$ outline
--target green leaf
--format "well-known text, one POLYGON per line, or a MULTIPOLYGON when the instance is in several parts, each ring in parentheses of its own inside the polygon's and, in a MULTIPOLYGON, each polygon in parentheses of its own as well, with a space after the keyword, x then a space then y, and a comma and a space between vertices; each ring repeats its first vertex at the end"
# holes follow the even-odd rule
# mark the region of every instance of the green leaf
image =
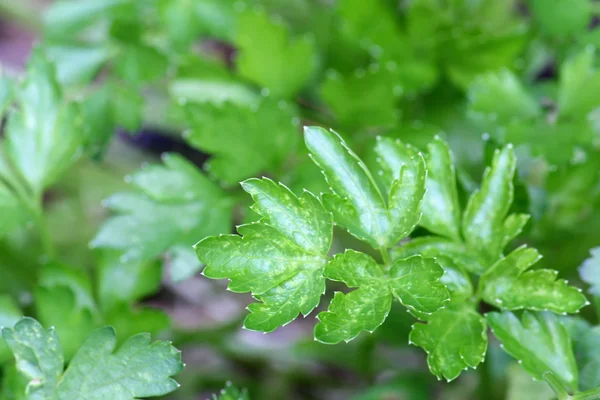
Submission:
POLYGON ((160 263, 155 261, 142 261, 122 262, 120 258, 119 252, 107 251, 102 251, 97 267, 97 275, 98 295, 99 303, 102 309, 107 312, 122 303, 132 303, 146 296, 154 293, 159 289, 162 275, 162 267, 160 263))
POLYGON ((170 278, 175 282, 179 282, 187 279, 200 272, 203 266, 199 261, 193 249, 182 246, 175 246, 169 251, 170 261, 170 270, 169 268, 170 278))
MULTIPOLYGON (((0 296, 0 327, 6 327, 13 326, 23 315, 17 303, 13 300, 11 296, 5 294, 0 296)), ((0 366, 11 358, 11 352, 0 335, 0 366)))
POLYGON ((539 311, 548 310, 559 313, 573 313, 589 303, 578 288, 568 286, 565 280, 556 280, 558 271, 543 269, 529 270, 541 257, 537 250, 522 246, 497 262, 480 277, 480 289, 485 301, 502 309, 509 310, 515 310, 526 309, 539 311))
POLYGON ((60 45, 50 45, 45 47, 45 51, 49 58, 56 65, 57 79, 61 84, 66 85, 89 84, 107 61, 114 55, 110 46, 100 45, 62 44, 60 45))
POLYGON ((268 170, 273 170, 282 164, 298 142, 298 134, 295 108, 290 103, 278 102, 272 98, 264 98, 257 106, 249 107, 225 103, 221 105, 187 106, 188 119, 191 129, 184 134, 184 138, 193 146, 214 156, 206 166, 208 172, 230 185, 268 170))
POLYGON ((413 256, 402 260, 397 260, 393 262, 389 270, 390 282, 390 287, 394 295, 399 299, 402 304, 419 317, 427 316, 439 310, 449 298, 448 292, 443 284, 439 281, 445 271, 431 258, 424 258, 420 256, 413 256))
POLYGON ((56 77, 54 68, 44 57, 41 51, 36 49, 29 64, 27 78, 16 94, 16 99, 19 109, 11 112, 8 118, 4 146, 6 155, 14 167, 26 181, 34 192, 39 195, 43 190, 52 184, 70 167, 77 157, 82 140, 82 121, 77 104, 64 102, 56 77))
POLYGON ((469 249, 479 254, 481 258, 489 264, 493 263, 501 255, 504 242, 504 227, 505 219, 513 199, 513 178, 516 166, 516 157, 512 146, 508 145, 504 148, 495 152, 491 166, 485 171, 481 188, 473 193, 470 198, 463 216, 462 226, 463 236, 469 249))
POLYGON ((57 336, 53 329, 46 330, 36 321, 30 318, 22 318, 13 329, 4 328, 2 334, 15 356, 19 372, 31 380, 26 390, 30 399, 49 400, 69 400, 77 398, 96 399, 134 400, 136 398, 164 395, 173 391, 179 386, 171 377, 179 372, 182 368, 180 352, 165 341, 159 341, 152 343, 148 334, 139 334, 131 337, 114 353, 116 342, 115 331, 109 327, 101 328, 91 333, 81 347, 63 374, 63 359, 61 347, 57 336))
POLYGON ((444 270, 432 259, 427 259, 417 256, 395 261, 391 266, 388 274, 368 255, 347 249, 344 254, 338 254, 326 266, 325 274, 329 279, 346 283, 349 287, 357 289, 347 294, 336 292, 328 310, 318 315, 319 323, 315 328, 315 339, 321 342, 332 344, 353 339, 363 330, 372 332, 384 322, 390 310, 393 296, 417 316, 426 318, 434 312, 440 309, 448 299, 448 293, 444 285, 439 282, 444 270))
POLYGON ((120 84, 116 82, 110 82, 111 96, 113 104, 112 111, 115 124, 130 132, 135 132, 142 126, 143 120, 144 99, 136 89, 128 85, 120 84))
POLYGON ((207 277, 215 279, 230 278, 229 289, 235 292, 251 292, 259 302, 249 305, 250 312, 244 324, 247 329, 269 332, 292 321, 301 313, 306 316, 318 305, 321 296, 325 290, 325 280, 323 274, 332 238, 333 223, 331 216, 315 196, 306 191, 298 198, 286 187, 267 179, 252 179, 243 183, 244 190, 251 194, 255 202, 253 209, 263 217, 260 222, 237 227, 239 234, 205 238, 194 246, 200 260, 207 265, 203 273, 207 277))
POLYGON ((529 0, 529 9, 533 17, 536 24, 538 24, 542 32, 548 35, 560 37, 579 34, 584 32, 590 22, 592 15, 591 1, 587 0, 572 0, 567 2, 559 0, 529 0))
POLYGON ((0 237, 11 232, 23 224, 24 220, 27 216, 27 212, 25 211, 24 206, 12 190, 8 188, 4 182, 0 180, 0 237))
POLYGON ((453 301, 444 308, 431 316, 425 324, 420 323, 414 324, 409 340, 413 344, 423 348, 427 353, 427 362, 432 373, 440 379, 444 378, 451 381, 458 377, 462 371, 470 367, 475 368, 483 361, 486 353, 488 341, 487 336, 487 327, 485 319, 467 303, 453 301))
POLYGON ((171 322, 169 317, 163 310, 150 307, 134 307, 128 304, 122 303, 115 306, 105 314, 104 323, 114 327, 118 331, 117 340, 118 344, 123 343, 127 338, 140 332, 147 332, 152 334, 156 334, 168 328, 171 322))
POLYGON ((267 89, 273 95, 277 97, 290 98, 301 90, 310 78, 316 65, 316 58, 314 41, 309 35, 291 40, 287 27, 280 22, 273 22, 265 13, 245 12, 239 15, 235 43, 240 52, 237 58, 237 67, 240 75, 267 89))
POLYGON ((391 127, 396 123, 399 115, 396 105, 399 97, 402 93, 401 87, 394 87, 390 85, 390 75, 387 70, 377 67, 366 70, 359 70, 350 75, 342 75, 334 71, 328 73, 325 81, 321 86, 321 95, 325 102, 330 108, 337 121, 347 129, 371 128, 380 127, 391 127))
POLYGON ((166 76, 168 66, 168 62, 165 56, 154 48, 140 44, 129 44, 124 46, 121 52, 115 59, 113 67, 118 76, 129 84, 135 86, 148 82, 155 81, 166 76))
POLYGON ((597 247, 590 250, 591 257, 585 260, 579 268, 579 273, 583 281, 590 285, 589 292, 595 296, 600 296, 600 247, 597 247))
POLYGON ((580 390, 590 390, 600 387, 600 326, 590 327, 588 326, 578 337, 574 337, 575 341, 575 351, 579 368, 580 378, 580 390))
POLYGON ((82 112, 84 117, 85 147, 87 153, 95 156, 105 151, 116 130, 116 123, 115 119, 116 113, 113 109, 113 93, 111 85, 103 85, 96 90, 90 93, 84 100, 82 104, 82 112))
POLYGON ((213 395, 212 400, 251 400, 246 390, 241 390, 241 391, 231 384, 231 382, 226 382, 225 388, 220 391, 219 395, 213 395))
POLYGON ((64 286, 56 286, 51 288, 39 286, 35 289, 34 293, 37 315, 41 323, 47 326, 52 326, 56 331, 61 343, 64 354, 65 360, 70 360, 81 345, 87 336, 95 327, 93 315, 89 308, 82 307, 82 305, 77 303, 76 297, 72 290, 64 286))
POLYGON ((553 392, 545 382, 534 380, 531 377, 521 366, 515 363, 511 365, 507 368, 507 391, 506 400, 516 400, 531 399, 535 398, 537 400, 553 400, 556 398, 553 392))
POLYGON ((146 167, 131 176, 132 183, 138 188, 137 192, 115 194, 104 204, 119 215, 107 219, 91 243, 92 247, 120 250, 123 254, 122 262, 149 260, 177 245, 191 246, 197 238, 221 232, 226 232, 230 229, 231 201, 222 190, 211 182, 192 164, 179 155, 167 154, 163 156, 164 166, 155 165, 146 167))
POLYGON ((405 258, 412 255, 420 254, 424 257, 436 258, 439 257, 446 257, 451 259, 456 265, 461 267, 472 273, 481 274, 485 269, 480 260, 469 254, 465 246, 461 243, 449 240, 445 238, 430 236, 424 236, 413 239, 399 247, 392 249, 392 259, 405 258))
POLYGON ((333 260, 328 263, 326 269, 326 275, 329 279, 344 282, 350 287, 358 287, 360 288, 347 294, 336 292, 327 311, 318 315, 319 322, 315 327, 315 339, 323 343, 333 344, 343 341, 347 342, 353 339, 363 330, 372 332, 384 322, 390 310, 392 302, 392 295, 388 283, 383 275, 383 269, 368 255, 348 249, 345 253, 336 255, 333 260))
POLYGON ((456 175, 451 151, 446 142, 436 136, 428 146, 425 158, 427 169, 426 193, 421 206, 422 214, 420 225, 432 232, 456 240, 460 240, 460 211, 456 183, 456 175))
POLYGON ((392 141, 382 141, 377 150, 382 156, 381 164, 388 172, 389 193, 386 193, 386 200, 376 184, 373 177, 367 167, 349 148, 338 134, 316 127, 305 127, 306 144, 313 160, 323 171, 333 193, 325 195, 323 199, 326 208, 333 212, 335 221, 356 237, 367 242, 376 249, 386 249, 393 246, 410 233, 418 221, 419 215, 419 205, 424 193, 425 175, 424 163, 420 154, 412 155, 409 149, 392 141), (405 165, 400 169, 394 169, 401 165, 405 165))
POLYGON ((595 51, 593 47, 587 47, 586 49, 567 60, 561 65, 560 72, 560 82, 558 98, 559 115, 574 118, 582 118, 595 108, 600 104, 600 72, 595 69, 594 65, 595 55, 595 51))
POLYGON ((479 77, 470 85, 468 95, 471 110, 476 112, 485 114, 489 116, 504 122, 519 119, 531 119, 539 116, 541 112, 540 107, 537 102, 524 88, 516 75, 506 68, 498 72, 491 72, 479 77))
POLYGON ((545 372, 552 372, 563 384, 572 389, 576 389, 578 380, 577 368, 568 331, 558 320, 556 316, 548 312, 535 314, 525 311, 520 321, 512 312, 498 312, 487 313, 486 318, 494 334, 503 344, 505 351, 520 362, 527 371, 535 378, 541 380, 545 372))
POLYGON ((67 37, 86 27, 102 18, 106 18, 117 15, 119 12, 132 3, 132 0, 106 0, 99 2, 95 0, 62 0, 53 3, 44 15, 44 29, 46 34, 52 36, 63 36, 67 37))

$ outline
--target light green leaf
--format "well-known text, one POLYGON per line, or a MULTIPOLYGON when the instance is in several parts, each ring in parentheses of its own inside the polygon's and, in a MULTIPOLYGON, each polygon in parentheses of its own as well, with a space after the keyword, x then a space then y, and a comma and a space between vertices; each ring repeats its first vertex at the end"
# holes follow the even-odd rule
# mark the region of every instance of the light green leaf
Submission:
POLYGON ((114 122, 119 126, 130 132, 135 132, 142 126, 143 120, 144 99, 138 91, 133 87, 115 82, 110 82, 111 96, 113 107, 112 106, 114 122))
POLYGON ((565 280, 556 280, 558 271, 543 269, 529 270, 541 257, 537 250, 523 246, 498 261, 480 278, 480 289, 485 301, 502 309, 509 310, 515 310, 526 309, 539 311, 548 310, 559 313, 573 313, 589 303, 578 288, 568 286, 565 280))
POLYGON ((324 343, 335 343, 352 340, 363 330, 372 332, 385 321, 390 309, 393 295, 399 299, 402 304, 419 317, 426 317, 441 308, 448 299, 448 293, 444 285, 439 282, 444 270, 431 259, 424 259, 418 255, 407 259, 395 261, 391 266, 388 274, 368 255, 347 249, 344 254, 338 254, 326 266, 325 274, 329 279, 346 283, 349 287, 357 289, 347 294, 336 292, 328 310, 318 315, 319 323, 315 328, 315 338, 324 343))
POLYGON ((323 273, 331 243, 333 224, 331 216, 316 197, 307 191, 298 198, 282 184, 278 185, 267 179, 259 180, 253 179, 243 183, 244 190, 251 194, 255 202, 254 208, 263 218, 260 222, 237 227, 239 235, 230 235, 205 238, 194 246, 200 260, 207 265, 203 273, 207 277, 217 279, 230 278, 229 289, 235 292, 251 292, 259 302, 249 305, 250 314, 246 317, 245 328, 269 332, 292 321, 301 313, 306 316, 318 305, 321 296, 325 290, 325 280, 323 273))
POLYGON ((439 281, 445 271, 431 258, 426 258, 416 255, 408 258, 394 261, 391 266, 389 271, 390 281, 390 287, 394 295, 399 299, 402 304, 419 317, 424 318, 440 309, 449 298, 449 294, 445 286, 439 281))
POLYGON ((595 51, 593 47, 589 47, 562 63, 560 70, 560 83, 558 97, 559 115, 574 118, 582 118, 600 105, 600 72, 594 68, 595 51))
POLYGON ((36 50, 33 54, 29 65, 27 79, 16 93, 16 99, 19 109, 11 112, 8 118, 6 129, 5 151, 8 159, 37 195, 57 180, 72 164, 78 156, 83 137, 82 132, 82 120, 77 104, 64 102, 56 77, 54 68, 44 57, 41 51, 36 50))
POLYGON ((34 293, 37 315, 41 323, 47 326, 52 326, 56 331, 61 343, 64 354, 65 360, 70 360, 81 345, 87 336, 95 326, 92 311, 78 303, 74 292, 65 286, 46 287, 40 286, 35 289, 34 293))
POLYGON ((531 119, 540 115, 541 111, 540 107, 537 102, 525 89, 515 74, 506 68, 498 72, 490 72, 479 77, 470 85, 468 95, 471 110, 476 112, 485 114, 501 121, 506 122, 517 119, 531 119))
POLYGON ((399 156, 402 150, 401 146, 387 140, 379 149, 382 154, 388 151, 385 155, 393 158, 393 162, 387 159, 381 161, 388 171, 395 171, 389 178, 393 180, 390 185, 390 192, 386 194, 387 202, 384 198, 367 167, 349 148, 338 134, 316 127, 305 127, 306 144, 313 160, 323 171, 333 193, 325 195, 323 199, 326 208, 333 212, 335 221, 356 237, 367 242, 376 249, 386 249, 393 246, 411 232, 419 217, 419 204, 424 192, 424 171, 422 158, 418 155, 408 163, 404 164, 399 156), (406 165, 401 170, 393 170, 396 165, 406 165))
POLYGON ((600 387, 600 326, 590 327, 588 326, 578 337, 574 337, 575 345, 575 351, 580 374, 580 390, 590 390, 600 387))
POLYGON ((460 240, 460 211, 456 183, 456 177, 452 155, 448 144, 437 136, 428 146, 425 158, 427 167, 426 193, 421 206, 422 216, 419 223, 429 231, 456 240, 460 240))
POLYGON ((315 337, 319 342, 332 344, 353 339, 363 330, 372 332, 384 322, 391 308, 392 296, 387 280, 383 275, 383 269, 368 255, 348 249, 345 253, 336 255, 326 266, 326 276, 332 280, 345 282, 349 287, 358 287, 360 288, 347 294, 336 292, 327 311, 318 315, 319 322, 315 328, 315 337))
POLYGON ((135 307, 129 304, 122 303, 115 306, 105 314, 104 323, 113 327, 117 330, 117 343, 121 345, 127 338, 140 332, 147 332, 152 334, 156 334, 168 328, 171 322, 169 316, 161 309, 149 307, 135 307))
POLYGON ((56 400, 55 390, 63 371, 64 361, 62 350, 58 337, 52 327, 46 331, 37 321, 25 316, 15 324, 13 329, 4 327, 1 335, 15 356, 18 371, 30 380, 26 390, 29 400, 56 400))
POLYGON ((8 188, 4 182, 0 179, 0 236, 7 234, 22 225, 28 214, 27 213, 24 206, 12 190, 8 188))
POLYGON ((113 65, 114 70, 120 78, 127 82, 134 87, 147 82, 155 81, 166 76, 168 66, 168 62, 166 56, 154 48, 140 44, 129 44, 125 46, 115 59, 113 65))
POLYGON ((390 127, 395 124, 399 116, 396 104, 402 92, 402 88, 390 86, 390 75, 387 70, 378 67, 373 69, 359 70, 350 75, 342 75, 333 71, 329 72, 325 81, 321 86, 321 95, 325 102, 329 106, 339 123, 347 129, 390 127))
POLYGON ((318 314, 319 323, 315 327, 315 339, 323 343, 334 344, 343 341, 349 342, 364 330, 371 333, 384 322, 390 310, 392 298, 384 286, 383 292, 380 287, 366 285, 347 294, 336 292, 329 306, 328 311, 318 314))
POLYGON ((541 380, 545 372, 551 372, 563 383, 572 390, 577 388, 578 376, 576 363, 567 329, 558 321, 557 317, 548 312, 535 314, 525 311, 520 321, 512 312, 498 312, 487 313, 486 318, 494 334, 503 344, 505 351, 520 362, 527 371, 535 378, 541 380))
POLYGON ((246 390, 239 390, 229 382, 226 382, 225 388, 220 391, 219 395, 213 395, 212 399, 215 400, 251 400, 246 390))
MULTIPOLYGON (((23 315, 23 314, 16 302, 12 298, 11 296, 5 294, 0 296, 0 328, 13 326, 23 315)), ((10 359, 12 354, 0 335, 0 365, 1 365, 10 359)))
POLYGON ((62 0, 53 3, 44 14, 44 29, 46 34, 52 36, 69 36, 81 29, 102 18, 110 17, 116 15, 119 11, 132 4, 132 0, 104 0, 100 2, 93 0, 62 0))
POLYGON ((502 243, 502 247, 505 247, 514 239, 520 234, 530 218, 530 215, 526 214, 511 214, 505 219, 504 224, 504 238, 502 243))
POLYGON ((152 343, 148 334, 140 334, 130 337, 115 353, 116 339, 114 329, 107 327, 96 330, 89 335, 63 374, 63 360, 61 347, 56 334, 52 329, 46 330, 36 321, 30 318, 22 318, 13 329, 2 329, 3 336, 17 359, 17 369, 30 380, 27 390, 29 399, 42 400, 69 400, 80 398, 95 400, 110 398, 116 400, 133 400, 137 398, 163 395, 173 391, 179 386, 171 377, 179 372, 182 368, 180 352, 165 341, 159 341, 152 343))
POLYGON ((113 55, 112 48, 102 45, 90 45, 66 44, 64 45, 51 45, 44 47, 48 57, 56 66, 57 78, 60 83, 64 85, 69 85, 86 84, 90 83, 103 66, 113 55))
POLYGON ((487 348, 487 326, 484 318, 467 303, 453 301, 444 308, 431 316, 426 324, 418 323, 413 325, 413 329, 410 335, 410 342, 424 349, 428 353, 427 362, 432 373, 440 379, 444 378, 450 381, 458 377, 462 371, 470 367, 475 369, 484 359, 487 348))
POLYGON ((278 102, 272 98, 264 98, 255 107, 239 106, 229 103, 218 105, 207 104, 202 106, 192 105, 186 106, 188 121, 191 129, 184 134, 184 138, 193 146, 214 156, 206 166, 207 172, 228 184, 236 184, 244 179, 257 175, 262 172, 275 169, 283 163, 295 148, 299 138, 295 116, 297 111, 290 103, 278 102))
POLYGON ((443 256, 439 256, 434 259, 443 269, 444 273, 440 279, 440 282, 445 285, 451 295, 452 300, 468 298, 473 295, 473 286, 470 277, 466 270, 454 262, 450 257, 443 256))
POLYGON ((97 267, 97 279, 99 304, 105 313, 122 303, 129 304, 146 296, 154 293, 159 289, 162 275, 162 267, 160 263, 156 261, 137 261, 123 262, 121 261, 119 252, 109 251, 103 251, 100 255, 97 267))
POLYGON ((597 247, 590 250, 591 257, 585 260, 579 268, 579 273, 583 281, 590 285, 589 292, 595 296, 600 296, 600 247, 597 247))
POLYGON ((377 160, 381 169, 379 175, 384 181, 385 190, 388 194, 387 204, 390 216, 390 234, 395 238, 404 238, 412 232, 421 218, 421 205, 425 190, 426 169, 424 160, 421 154, 417 149, 398 140, 379 137, 374 152, 379 156, 377 160))
POLYGON ((65 287, 71 290, 75 297, 76 304, 80 307, 87 308, 93 312, 96 307, 92 292, 93 290, 89 276, 81 270, 79 270, 55 263, 51 263, 40 269, 38 276, 38 285, 48 288, 61 287, 65 287))
POLYGON ((561 0, 529 0, 529 9, 532 14, 534 21, 540 28, 543 33, 553 36, 561 37, 580 34, 585 31, 591 19, 592 6, 590 0, 571 0, 566 2, 561 0))
POLYGON ((138 192, 116 194, 107 200, 105 205, 118 214, 107 220, 91 243, 92 247, 120 250, 123 254, 122 262, 149 260, 175 246, 182 245, 191 246, 197 238, 221 232, 226 232, 230 229, 231 201, 222 190, 211 182, 192 164, 179 155, 168 154, 163 156, 164 166, 149 166, 133 175, 130 180, 139 188, 138 192))
POLYGON ((530 375, 518 364, 514 363, 507 368, 507 391, 506 400, 521 400, 526 399, 547 400, 554 400, 556 397, 548 385, 544 382, 532 379, 530 375))
POLYGON ((208 103, 218 104, 229 103, 240 106, 248 106, 256 103, 259 97, 248 85, 233 79, 221 78, 180 78, 169 81, 169 91, 172 98, 182 100, 185 102, 208 103))
POLYGON ((171 279, 175 282, 179 282, 187 279, 200 272, 203 266, 199 261, 194 250, 185 246, 176 246, 170 249, 169 256, 170 265, 169 274, 171 279))
POLYGON ((430 236, 422 236, 414 239, 407 243, 393 249, 391 253, 393 259, 405 258, 412 255, 421 254, 423 257, 436 258, 441 256, 450 258, 454 263, 472 273, 481 274, 485 269, 481 261, 469 254, 466 248, 463 244, 440 237, 430 236))
POLYGON ((501 255, 504 242, 504 227, 505 219, 513 199, 513 178, 516 166, 516 157, 512 146, 508 145, 504 148, 495 152, 491 165, 484 174, 481 188, 473 193, 470 198, 463 216, 463 235, 469 250, 479 254, 481 258, 487 262, 488 266, 496 260, 501 255))
POLYGON ((245 12, 239 15, 237 32, 235 43, 240 53, 237 58, 237 65, 240 75, 267 89, 273 95, 277 97, 290 98, 302 89, 310 78, 316 64, 315 46, 312 37, 305 36, 291 40, 287 27, 280 22, 273 22, 265 13, 245 12))

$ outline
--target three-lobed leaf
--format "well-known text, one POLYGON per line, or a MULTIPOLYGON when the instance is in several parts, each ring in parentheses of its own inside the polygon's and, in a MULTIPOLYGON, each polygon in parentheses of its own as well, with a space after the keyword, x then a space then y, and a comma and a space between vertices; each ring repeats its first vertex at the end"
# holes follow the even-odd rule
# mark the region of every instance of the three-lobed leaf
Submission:
POLYGON ((333 232, 333 223, 331 215, 314 195, 306 191, 298 198, 287 188, 266 178, 262 180, 252 179, 244 182, 243 187, 255 200, 254 210, 264 217, 260 222, 237 227, 239 235, 225 235, 209 237, 196 244, 195 248, 199 259, 207 265, 203 273, 207 277, 217 279, 230 278, 229 289, 235 292, 251 292, 259 302, 249 305, 250 312, 245 321, 245 328, 268 332, 290 322, 300 314, 307 315, 317 306, 325 289, 325 279, 323 275, 333 232))
POLYGON ((380 165, 391 173, 385 187, 388 193, 382 193, 368 168, 337 134, 318 127, 306 127, 305 132, 306 144, 313 160, 323 171, 332 192, 323 196, 323 201, 327 209, 332 212, 337 223, 344 227, 352 234, 377 249, 386 249, 392 247, 411 232, 419 220, 420 214, 419 208, 425 189, 425 171, 424 162, 420 153, 413 154, 414 150, 393 141, 381 141, 376 150, 381 158, 380 165))
POLYGON ((448 293, 444 285, 439 282, 444 270, 432 259, 424 259, 418 255, 393 262, 387 273, 371 256, 348 249, 345 253, 336 255, 326 266, 325 275, 331 280, 344 282, 351 288, 359 288, 347 294, 336 292, 328 310, 318 315, 319 323, 315 328, 315 339, 324 343, 334 343, 353 340, 362 330, 372 332, 384 322, 390 310, 394 296, 416 316, 424 318, 439 310, 448 299, 448 293))
POLYGON ((488 341, 487 336, 487 325, 485 319, 474 309, 472 305, 465 302, 452 300, 445 308, 434 314, 427 320, 427 324, 419 323, 414 324, 410 337, 410 342, 424 349, 427 353, 427 363, 432 373, 440 379, 444 378, 450 381, 458 377, 463 370, 469 368, 476 368, 479 363, 483 362, 486 353, 488 341))
POLYGON ((555 280, 559 272, 545 269, 529 270, 541 257, 537 250, 523 246, 499 260, 482 275, 480 282, 480 289, 484 300, 502 309, 511 310, 527 309, 532 310, 548 310, 558 313, 575 313, 582 307, 589 304, 580 289, 570 286, 563 280, 555 280))
POLYGON ((179 385, 170 377, 181 371, 182 367, 180 352, 165 341, 151 342, 149 334, 139 334, 131 337, 115 352, 116 338, 114 329, 107 327, 98 329, 92 332, 79 349, 65 372, 62 351, 57 335, 52 328, 47 330, 35 320, 27 317, 17 322, 14 328, 5 328, 2 332, 3 337, 15 356, 19 372, 30 380, 27 389, 28 398, 39 400, 69 400, 77 398, 98 399, 133 400, 137 398, 163 395, 174 391, 179 385))

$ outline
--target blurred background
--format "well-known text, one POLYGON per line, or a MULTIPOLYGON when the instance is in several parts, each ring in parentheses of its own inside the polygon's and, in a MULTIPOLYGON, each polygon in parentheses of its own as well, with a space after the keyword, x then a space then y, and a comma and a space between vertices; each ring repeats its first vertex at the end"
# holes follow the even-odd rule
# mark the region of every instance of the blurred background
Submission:
MULTIPOLYGON (((407 343, 412 318, 398 307, 373 335, 363 335, 348 344, 328 346, 313 341, 314 313, 268 335, 240 329, 251 296, 226 292, 226 282, 205 279, 190 246, 207 235, 234 232, 234 226, 257 219, 237 182, 262 175, 284 182, 297 193, 304 187, 317 193, 328 189, 320 173, 310 162, 302 143, 301 126, 311 124, 335 128, 363 156, 379 134, 395 137, 421 148, 437 133, 448 139, 455 154, 462 201, 476 188, 495 148, 512 141, 517 147, 519 163, 514 209, 534 216, 520 242, 537 246, 545 257, 540 263, 583 287, 576 272, 593 247, 600 245, 600 76, 596 46, 600 45, 600 2, 588 0, 95 0, 0 0, 0 61, 3 78, 15 84, 26 77, 30 56, 37 54, 54 66, 63 101, 81 105, 80 146, 70 166, 42 193, 46 240, 32 223, 23 224, 1 237, 0 247, 0 297, 28 315, 37 316, 45 325, 56 324, 67 349, 76 349, 82 339, 67 333, 112 323, 123 337, 144 330, 172 340, 182 351, 187 367, 176 379, 183 385, 168 399, 207 399, 228 381, 248 389, 253 399, 413 399, 552 399, 546 384, 535 382, 492 340, 485 364, 450 383, 438 382, 427 369, 424 351, 407 343), (143 172, 179 155, 203 174, 185 197, 166 181, 143 183, 143 172), (76 291, 80 284, 91 300, 83 306, 56 287, 76 291), (80 276, 82 284, 65 283, 56 276, 80 276), (94 322, 82 322, 78 317, 84 309, 94 314, 94 322), (65 305, 58 311, 44 309, 43 300, 65 305)), ((4 384, 1 400, 16 399, 9 391, 11 367, 0 349, 4 384)), ((336 233, 335 249, 366 248, 340 231, 336 233)), ((582 313, 592 323, 598 320, 589 306, 582 313)))

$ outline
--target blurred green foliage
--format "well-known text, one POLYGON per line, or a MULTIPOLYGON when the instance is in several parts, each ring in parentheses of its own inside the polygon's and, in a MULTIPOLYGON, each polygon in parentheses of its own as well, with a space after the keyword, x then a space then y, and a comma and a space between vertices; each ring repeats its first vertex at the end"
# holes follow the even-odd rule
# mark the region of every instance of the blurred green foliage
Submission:
MULTIPOLYGON (((247 388, 253 399, 284 398, 370 398, 519 399, 543 392, 524 377, 522 367, 490 352, 483 367, 463 374, 456 383, 438 387, 427 370, 424 354, 408 344, 410 321, 394 304, 386 321, 372 336, 361 335, 350 344, 327 346, 314 342, 301 321, 283 329, 285 346, 268 346, 257 336, 239 334, 241 314, 222 310, 239 309, 248 301, 225 300, 218 285, 206 284, 201 302, 178 283, 202 270, 190 246, 207 235, 233 233, 235 225, 258 220, 237 182, 264 175, 287 185, 298 196, 305 188, 316 194, 329 190, 319 170, 308 158, 301 141, 301 125, 319 125, 339 130, 350 147, 368 162, 377 136, 399 139, 426 153, 436 134, 450 143, 456 164, 457 202, 463 210, 496 149, 512 142, 517 155, 512 212, 532 214, 523 234, 509 248, 522 244, 534 246, 545 256, 535 267, 555 269, 581 289, 590 286, 596 309, 587 307, 567 324, 574 343, 582 391, 599 386, 597 349, 598 283, 597 251, 577 270, 600 240, 600 91, 598 2, 591 0, 372 0, 60 0, 52 3, 41 18, 37 10, 28 13, 27 2, 0 2, 0 17, 11 18, 40 34, 25 71, 6 71, 0 78, 0 113, 5 121, 0 147, 0 326, 12 327, 23 315, 32 315, 47 328, 54 325, 67 361, 96 327, 114 325, 119 345, 136 332, 149 332, 173 339, 175 346, 208 349, 218 363, 193 362, 176 378, 184 385, 172 398, 188 400, 223 387, 226 380, 247 388), (181 304, 194 304, 202 317, 188 325, 181 304)), ((24 399, 24 383, 5 344, 0 338, 0 400, 24 399)), ((354 248, 369 252, 351 236, 336 230, 334 249, 354 248)), ((230 388, 220 398, 245 398, 246 394, 230 388)), ((426 224, 411 233, 413 238, 427 235, 426 224)))

